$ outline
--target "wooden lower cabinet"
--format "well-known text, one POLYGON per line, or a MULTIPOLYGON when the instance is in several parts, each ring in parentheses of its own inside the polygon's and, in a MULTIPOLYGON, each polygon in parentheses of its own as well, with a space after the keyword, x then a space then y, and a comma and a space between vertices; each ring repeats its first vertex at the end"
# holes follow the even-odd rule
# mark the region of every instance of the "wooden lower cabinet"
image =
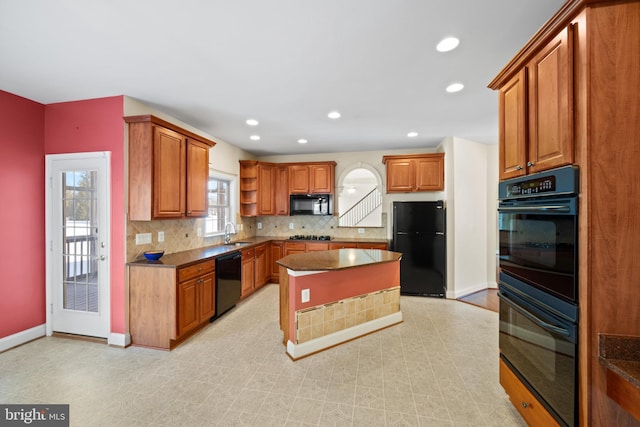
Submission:
POLYGON ((362 249, 374 249, 387 250, 388 246, 386 243, 357 243, 357 248, 362 249))
POLYGON ((177 298, 178 306, 178 337, 186 333, 197 327, 215 315, 215 278, 213 273, 208 273, 198 277, 178 284, 177 298))
POLYGON ((324 251, 329 250, 329 243, 325 242, 326 243, 316 242, 312 242, 310 243, 306 243, 306 252, 317 251, 324 251))
POLYGON ((279 283, 279 266, 276 262, 284 256, 284 242, 280 241, 272 241, 269 248, 270 252, 270 261, 269 263, 271 267, 270 276, 269 280, 273 282, 279 283))
POLYGON ((252 293, 254 289, 255 279, 255 249, 250 248, 242 251, 242 264, 241 287, 241 298, 245 298, 252 293))
POLYGON ((266 284, 268 279, 267 269, 268 265, 268 260, 267 243, 259 245, 255 249, 255 275, 254 290, 266 284))
POLYGON ((285 242, 284 245, 284 256, 286 256, 297 253, 305 253, 306 251, 306 243, 302 242, 285 242))
POLYGON ((343 249, 348 248, 357 248, 357 243, 353 242, 333 242, 329 243, 329 250, 343 249))
POLYGON ((511 402, 529 426, 535 427, 538 426, 551 427, 560 426, 557 422, 534 396, 501 359, 500 361, 499 371, 500 373, 500 383, 508 395, 511 402))
POLYGON ((215 315, 215 259, 209 259, 189 266, 178 268, 137 265, 129 265, 129 312, 131 340, 133 345, 170 350, 194 332, 207 324, 210 318, 215 315))

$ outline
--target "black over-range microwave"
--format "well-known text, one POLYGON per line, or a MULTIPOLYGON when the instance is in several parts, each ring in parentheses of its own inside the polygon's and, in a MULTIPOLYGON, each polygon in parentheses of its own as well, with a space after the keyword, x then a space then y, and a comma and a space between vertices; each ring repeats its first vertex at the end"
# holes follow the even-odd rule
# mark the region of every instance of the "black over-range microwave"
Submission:
POLYGON ((292 194, 290 197, 290 209, 289 211, 290 215, 333 215, 333 196, 330 194, 292 194))

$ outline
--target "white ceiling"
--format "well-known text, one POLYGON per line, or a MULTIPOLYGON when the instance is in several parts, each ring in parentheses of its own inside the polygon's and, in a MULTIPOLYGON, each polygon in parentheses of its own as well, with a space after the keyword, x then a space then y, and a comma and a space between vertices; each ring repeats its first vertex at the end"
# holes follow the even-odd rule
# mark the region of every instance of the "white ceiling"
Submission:
POLYGON ((487 143, 497 142, 497 94, 485 87, 552 14, 562 6, 562 0, 115 0, 0 0, 0 89, 44 104, 125 94, 258 156, 433 147, 449 135, 487 143), (452 35, 462 40, 458 49, 448 53, 438 53, 434 47, 441 38, 452 35), (447 94, 444 87, 457 80, 465 85, 463 92, 447 94), (343 114, 339 120, 328 120, 327 113, 335 108, 343 114), (260 125, 252 129, 244 123, 247 118, 257 118, 260 125), (419 132, 418 138, 407 138, 408 131, 419 132), (248 139, 253 133, 262 136, 258 142, 248 139), (297 143, 299 137, 309 141, 305 146, 297 143))

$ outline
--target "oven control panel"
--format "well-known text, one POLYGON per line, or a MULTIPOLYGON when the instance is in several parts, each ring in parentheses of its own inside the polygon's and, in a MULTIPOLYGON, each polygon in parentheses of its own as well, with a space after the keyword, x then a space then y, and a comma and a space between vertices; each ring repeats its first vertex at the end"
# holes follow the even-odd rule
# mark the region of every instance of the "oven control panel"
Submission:
POLYGON ((509 184, 507 186, 507 193, 508 197, 526 195, 530 195, 557 191, 556 190, 556 177, 552 175, 543 178, 535 179, 509 184))
POLYGON ((498 196, 499 200, 519 199, 558 196, 570 196, 579 194, 579 169, 575 166, 570 165, 551 170, 505 180, 499 183, 498 192, 498 196))

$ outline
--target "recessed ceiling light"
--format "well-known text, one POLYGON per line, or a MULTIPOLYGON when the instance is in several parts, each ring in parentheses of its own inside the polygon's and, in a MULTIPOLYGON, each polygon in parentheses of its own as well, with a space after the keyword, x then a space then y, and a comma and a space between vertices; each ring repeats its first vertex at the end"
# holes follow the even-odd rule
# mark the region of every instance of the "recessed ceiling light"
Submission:
POLYGON ((461 83, 452 83, 454 84, 450 84, 446 89, 447 92, 452 93, 460 91, 464 88, 464 85, 461 83))
POLYGON ((447 37, 439 42, 436 47, 436 49, 440 52, 447 52, 452 50, 456 48, 459 44, 459 39, 458 39, 454 37, 447 37))
POLYGON ((341 117, 341 114, 337 111, 330 111, 332 112, 328 113, 328 117, 332 119, 337 119, 341 117))
POLYGON ((416 137, 417 135, 418 137, 418 133, 416 132, 409 132, 407 135, 407 137, 412 138, 416 137))
POLYGON ((246 122, 247 125, 252 126, 256 126, 260 123, 257 120, 253 119, 247 119, 246 122))
POLYGON ((251 134, 250 139, 255 141, 260 140, 260 136, 258 135, 252 135, 251 134))
POLYGON ((306 144, 308 141, 305 139, 300 139, 299 138, 298 143, 302 144, 306 144))

